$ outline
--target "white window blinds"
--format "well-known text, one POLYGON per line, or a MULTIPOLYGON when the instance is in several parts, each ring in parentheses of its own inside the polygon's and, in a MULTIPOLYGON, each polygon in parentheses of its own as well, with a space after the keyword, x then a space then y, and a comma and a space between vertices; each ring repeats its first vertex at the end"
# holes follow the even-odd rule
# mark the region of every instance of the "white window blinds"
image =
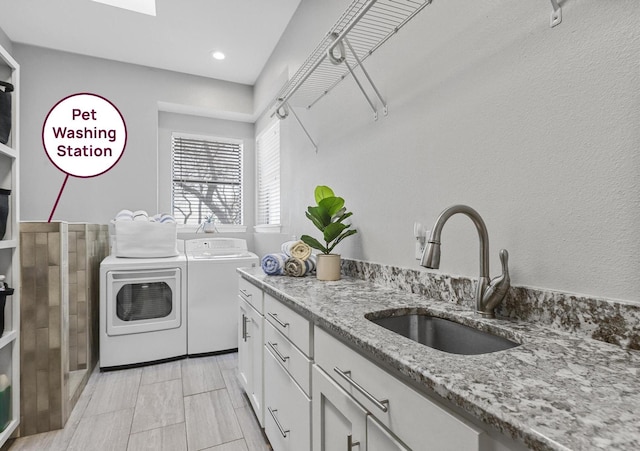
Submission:
POLYGON ((210 216, 216 224, 242 224, 242 143, 238 141, 173 133, 172 138, 172 213, 178 223, 191 224, 200 224, 210 216))
POLYGON ((280 225, 280 122, 277 121, 258 136, 256 141, 257 161, 257 225, 280 225))

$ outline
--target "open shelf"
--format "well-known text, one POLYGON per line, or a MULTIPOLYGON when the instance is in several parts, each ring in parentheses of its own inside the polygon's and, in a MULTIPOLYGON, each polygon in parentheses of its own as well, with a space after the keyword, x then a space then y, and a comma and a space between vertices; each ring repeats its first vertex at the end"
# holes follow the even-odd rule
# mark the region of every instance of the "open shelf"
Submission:
POLYGON ((15 159, 17 156, 17 152, 12 148, 4 144, 0 143, 0 155, 4 155, 15 159))
POLYGON ((10 239, 6 240, 0 240, 0 249, 12 249, 17 247, 18 245, 18 241, 14 239, 10 239))
POLYGON ((12 330, 8 331, 5 330, 4 334, 0 338, 0 349, 4 348, 7 344, 11 343, 16 340, 18 334, 16 330, 12 330))

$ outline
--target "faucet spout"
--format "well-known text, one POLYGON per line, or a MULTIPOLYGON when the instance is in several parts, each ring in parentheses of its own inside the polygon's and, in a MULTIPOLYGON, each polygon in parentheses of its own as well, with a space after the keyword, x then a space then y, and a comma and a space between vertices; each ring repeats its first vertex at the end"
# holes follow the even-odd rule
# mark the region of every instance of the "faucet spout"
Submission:
POLYGON ((440 264, 440 256, 441 234, 444 225, 450 217, 456 214, 461 213, 470 218, 476 227, 479 238, 479 260, 480 272, 476 294, 476 311, 484 316, 494 318, 494 309, 503 299, 509 287, 509 279, 501 279, 501 284, 499 292, 501 296, 498 300, 495 294, 496 290, 489 290, 491 283, 489 273, 489 241, 487 228, 482 218, 477 211, 470 207, 465 205, 453 205, 443 211, 437 219, 432 229, 429 239, 421 260, 421 265, 428 268, 434 269, 438 269, 440 264), (485 292, 495 293, 491 296, 491 306, 485 302, 485 292))

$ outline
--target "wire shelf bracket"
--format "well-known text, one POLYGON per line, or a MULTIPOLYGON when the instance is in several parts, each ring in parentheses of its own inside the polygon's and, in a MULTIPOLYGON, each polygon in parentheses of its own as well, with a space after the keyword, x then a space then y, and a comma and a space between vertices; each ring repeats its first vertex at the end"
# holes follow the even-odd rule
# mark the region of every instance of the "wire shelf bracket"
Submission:
POLYGON ((300 126, 304 132, 307 137, 314 147, 316 154, 319 148, 304 125, 293 109, 289 104, 285 102, 281 102, 277 108, 274 114, 281 120, 285 119, 291 113, 296 121, 300 126))

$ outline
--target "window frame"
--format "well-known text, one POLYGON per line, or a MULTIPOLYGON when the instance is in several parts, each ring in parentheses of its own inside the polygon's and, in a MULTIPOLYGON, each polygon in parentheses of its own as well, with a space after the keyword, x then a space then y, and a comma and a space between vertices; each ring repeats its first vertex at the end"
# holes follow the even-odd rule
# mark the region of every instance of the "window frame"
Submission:
MULTIPOLYGON (((245 208, 244 169, 244 141, 240 139, 216 136, 216 135, 197 134, 178 131, 171 131, 170 136, 170 204, 171 214, 175 216, 174 211, 174 199, 175 193, 174 188, 175 178, 174 174, 175 158, 175 152, 174 139, 177 138, 206 141, 214 143, 237 145, 239 152, 238 158, 239 164, 239 178, 237 186, 239 187, 240 193, 239 224, 228 224, 216 223, 216 228, 234 230, 244 227, 245 216, 244 212, 245 208)), ((178 221, 178 226, 185 229, 202 226, 202 222, 198 223, 185 223, 178 221)))
MULTIPOLYGON (((275 121, 265 127, 257 136, 255 141, 256 157, 256 208, 255 206, 256 222, 255 231, 259 233, 262 232, 279 232, 282 225, 281 181, 282 183, 281 172, 281 128, 279 119, 275 121), (262 163, 261 141, 270 133, 278 133, 277 144, 277 177, 278 181, 277 186, 277 199, 278 205, 277 222, 270 222, 271 218, 267 217, 267 222, 262 221, 264 218, 261 213, 263 196, 261 190, 261 173, 262 163)), ((267 150, 272 151, 272 149, 267 150)))

